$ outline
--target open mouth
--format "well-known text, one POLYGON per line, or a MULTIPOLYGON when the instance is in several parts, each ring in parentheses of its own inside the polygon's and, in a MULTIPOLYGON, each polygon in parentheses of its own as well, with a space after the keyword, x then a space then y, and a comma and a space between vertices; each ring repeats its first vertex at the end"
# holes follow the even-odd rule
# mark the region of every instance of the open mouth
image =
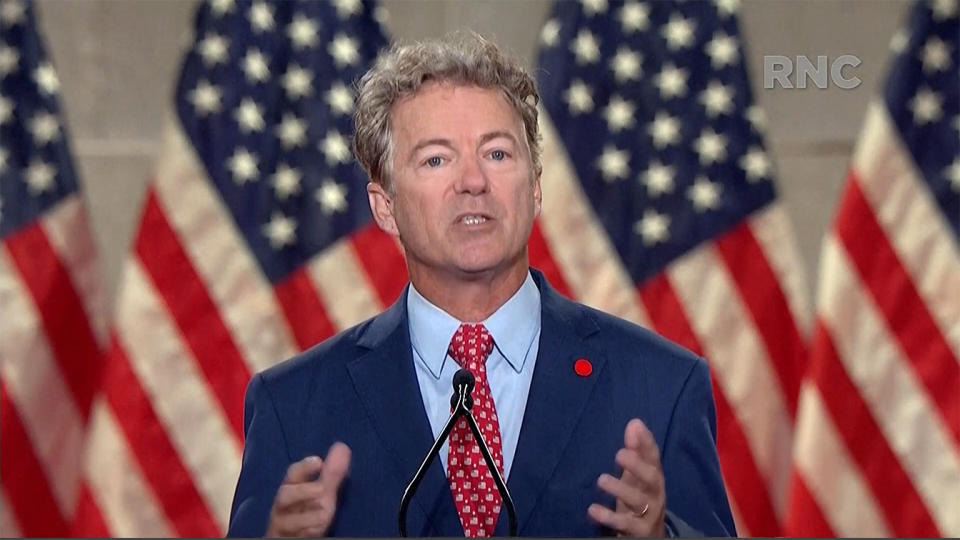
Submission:
POLYGON ((481 214, 466 214, 461 216, 457 220, 457 222, 469 226, 473 226, 480 225, 490 220, 488 216, 481 214))

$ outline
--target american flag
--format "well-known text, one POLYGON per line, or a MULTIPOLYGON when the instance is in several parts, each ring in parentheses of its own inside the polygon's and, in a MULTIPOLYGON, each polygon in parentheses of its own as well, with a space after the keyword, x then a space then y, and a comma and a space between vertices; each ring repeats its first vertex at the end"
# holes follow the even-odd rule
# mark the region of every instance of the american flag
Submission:
POLYGON ((960 241, 960 29, 957 0, 935 0, 916 3, 906 29, 894 37, 891 68, 880 98, 870 104, 835 219, 823 243, 815 329, 809 370, 801 391, 796 436, 795 471, 787 532, 803 536, 872 536, 921 537, 960 536, 960 241))
POLYGON ((0 0, 0 250, 0 407, 2 414, 0 469, 0 531, 6 536, 69 536, 80 480, 80 467, 85 428, 99 378, 104 338, 99 270, 80 184, 72 163, 66 129, 58 104, 59 82, 39 34, 33 4, 15 0, 0 0))
POLYGON ((801 266, 784 210, 775 192, 773 168, 762 139, 762 113, 753 103, 744 62, 744 46, 738 30, 736 1, 697 2, 584 0, 558 3, 541 31, 540 86, 548 118, 544 118, 545 138, 544 206, 540 229, 569 292, 581 301, 639 322, 709 359, 718 418, 718 444, 721 463, 740 535, 780 535, 787 508, 792 430, 806 349, 807 308, 801 266))
POLYGON ((94 406, 77 521, 77 534, 104 536, 219 536, 224 534, 241 461, 244 390, 251 375, 382 309, 397 297, 406 280, 401 254, 394 241, 371 226, 363 173, 350 154, 354 81, 363 74, 386 41, 374 5, 358 0, 318 2, 214 0, 199 5, 195 23, 196 39, 185 58, 176 91, 174 114, 143 209, 141 220, 120 286, 101 393, 94 406))

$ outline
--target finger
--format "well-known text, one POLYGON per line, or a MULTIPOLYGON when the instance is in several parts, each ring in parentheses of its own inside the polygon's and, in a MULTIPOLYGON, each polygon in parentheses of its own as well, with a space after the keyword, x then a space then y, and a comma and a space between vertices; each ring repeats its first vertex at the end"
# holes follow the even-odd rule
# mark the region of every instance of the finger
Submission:
POLYGON ((639 418, 634 418, 629 421, 626 427, 624 437, 625 447, 636 451, 648 461, 659 464, 660 460, 660 453, 653 434, 639 418))
POLYGON ((614 477, 608 474, 602 474, 598 479, 598 487, 607 493, 615 497, 618 503, 617 510, 621 510, 621 503, 626 506, 625 510, 634 512, 639 514, 644 506, 649 500, 640 489, 620 479, 614 477))
POLYGON ((622 449, 617 452, 615 457, 615 461, 624 471, 622 478, 626 483, 639 487, 651 493, 656 493, 663 484, 663 480, 662 471, 658 463, 651 463, 647 461, 634 450, 622 449))
POLYGON ((323 497, 325 492, 325 486, 318 482, 303 482, 305 483, 287 484, 281 485, 274 500, 274 509, 279 513, 285 513, 296 510, 305 505, 309 506, 311 502, 319 499, 323 497))
POLYGON ((277 518, 278 528, 286 534, 292 536, 307 536, 312 534, 316 536, 321 536, 325 535, 332 520, 332 511, 327 508, 317 508, 319 509, 309 510, 286 514, 277 518))
POLYGON ((285 484, 307 482, 313 480, 314 476, 322 470, 323 465, 323 461, 320 457, 313 455, 292 464, 288 467, 284 482, 285 484))
POLYGON ((335 497, 341 483, 348 473, 351 460, 351 450, 347 445, 341 442, 335 442, 329 450, 326 457, 325 464, 321 472, 320 481, 326 488, 326 495, 329 497, 335 497))
POLYGON ((629 533, 631 524, 634 518, 629 514, 615 512, 609 508, 593 502, 588 508, 588 516, 596 522, 606 526, 615 531, 622 533, 629 533))

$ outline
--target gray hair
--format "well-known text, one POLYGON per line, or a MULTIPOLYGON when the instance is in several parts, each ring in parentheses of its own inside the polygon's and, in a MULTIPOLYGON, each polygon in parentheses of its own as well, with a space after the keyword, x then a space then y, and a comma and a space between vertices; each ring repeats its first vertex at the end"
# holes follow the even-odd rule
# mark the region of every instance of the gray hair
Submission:
POLYGON ((540 99, 534 79, 515 58, 508 57, 492 42, 475 33, 453 34, 441 39, 393 45, 359 81, 354 118, 355 131, 353 141, 354 154, 371 179, 392 192, 392 183, 389 179, 393 147, 390 117, 393 106, 400 100, 418 92, 425 83, 438 81, 500 90, 522 119, 534 169, 538 176, 541 171, 541 152, 537 105, 540 99))

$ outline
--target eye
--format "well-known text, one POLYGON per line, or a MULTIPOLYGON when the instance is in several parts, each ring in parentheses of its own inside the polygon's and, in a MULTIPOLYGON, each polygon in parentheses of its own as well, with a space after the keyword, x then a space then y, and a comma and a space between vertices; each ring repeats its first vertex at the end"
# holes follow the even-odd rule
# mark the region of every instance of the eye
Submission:
POLYGON ((438 156, 432 156, 425 161, 426 165, 430 167, 439 167, 442 163, 442 158, 438 156))
POLYGON ((506 159, 507 155, 506 154, 503 150, 495 150, 490 153, 491 158, 497 161, 501 161, 505 159, 506 159))

